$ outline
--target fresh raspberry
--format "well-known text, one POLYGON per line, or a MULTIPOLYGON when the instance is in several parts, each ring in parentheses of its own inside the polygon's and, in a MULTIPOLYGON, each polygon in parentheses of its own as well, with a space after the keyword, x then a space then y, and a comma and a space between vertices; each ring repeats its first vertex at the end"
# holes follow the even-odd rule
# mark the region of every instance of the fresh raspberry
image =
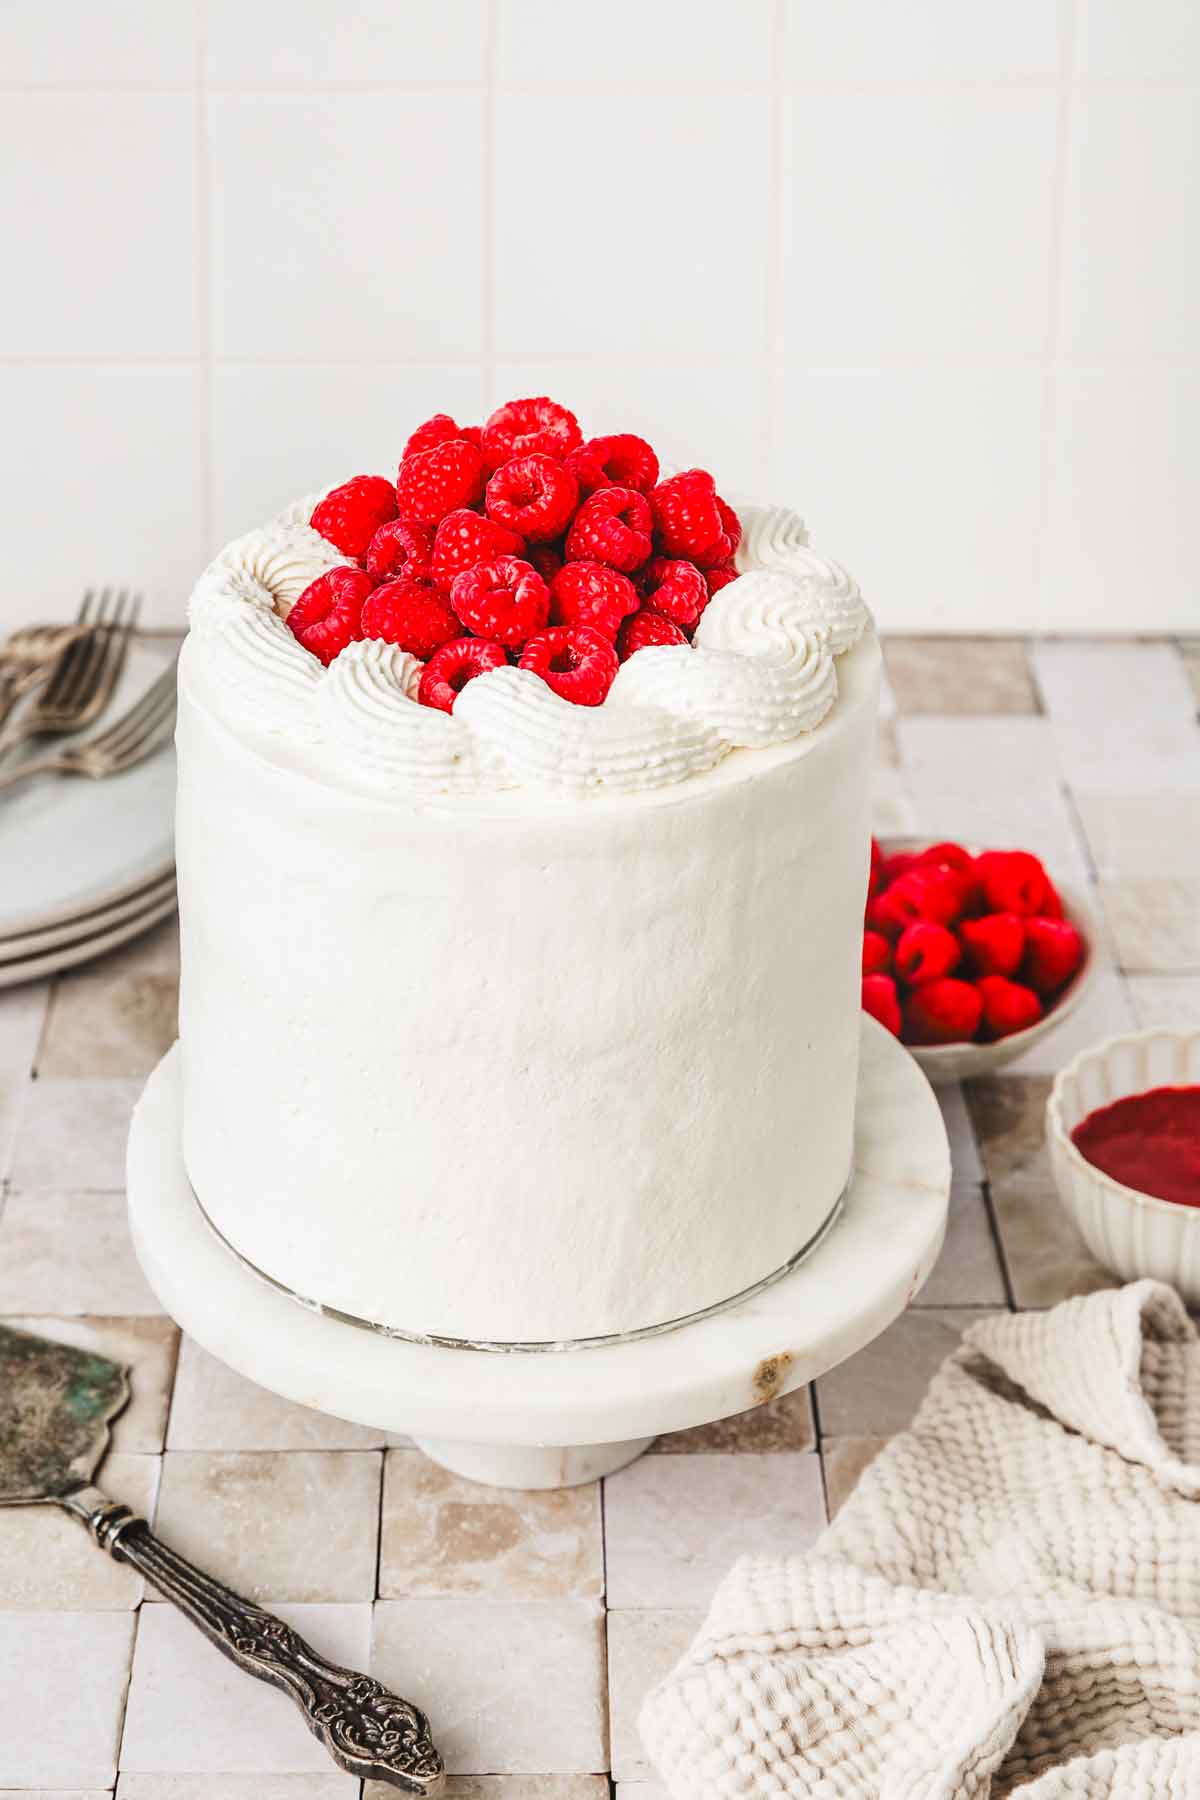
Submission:
POLYGON ((366 555, 366 570, 380 582, 401 576, 416 580, 429 580, 434 536, 431 526, 414 521, 395 519, 379 527, 372 539, 366 555))
POLYGON ((915 859, 916 863, 951 868, 963 873, 974 873, 975 859, 963 846, 951 841, 941 841, 930 846, 918 853, 915 859))
POLYGON ((1023 851, 995 851, 982 853, 976 860, 976 871, 988 909, 997 912, 1014 912, 1026 917, 1042 914, 1050 888, 1044 867, 1036 856, 1023 851))
POLYGON ((342 566, 328 571, 316 579, 303 591, 290 610, 286 622, 300 643, 327 666, 349 643, 362 639, 361 615, 364 603, 376 587, 372 577, 357 568, 342 566))
POLYGON ((1047 875, 1046 884, 1046 895, 1044 899, 1038 916, 1056 920, 1064 919, 1064 910, 1061 897, 1047 875))
POLYGON ((478 449, 481 439, 480 427, 460 427, 449 414, 437 413, 415 429, 405 444, 401 459, 402 463, 412 456, 451 441, 460 440, 470 442, 478 449))
POLYGON ((310 518, 311 527, 351 559, 361 560, 366 554, 373 537, 380 526, 398 515, 395 489, 384 477, 364 475, 355 477, 336 488, 317 504, 310 518))
POLYGON ((890 972, 892 964, 892 948, 887 938, 874 930, 866 929, 863 935, 862 958, 862 972, 864 976, 890 972))
POLYGON ((967 878, 953 870, 924 866, 911 868, 892 883, 881 898, 882 907, 901 929, 919 919, 947 926, 954 924, 961 916, 968 891, 967 878))
POLYGON ((564 564, 565 559, 563 542, 559 541, 551 543, 540 543, 526 546, 524 554, 526 558, 536 569, 549 586, 564 564))
MULTIPOLYGON (((677 474, 658 484, 651 492, 650 499, 655 519, 657 544, 663 555, 674 558, 687 558, 694 561, 713 549, 724 536, 713 477, 705 471, 696 469, 677 474)), ((713 561, 726 560, 731 553, 726 547, 713 561)))
POLYGON ((863 975, 861 997, 862 1010, 868 1013, 894 1035, 899 1037, 901 1032, 901 1011, 895 982, 888 974, 880 972, 863 975))
POLYGON ((888 898, 885 892, 869 897, 865 912, 865 927, 876 932, 890 942, 896 942, 903 927, 902 923, 893 916, 886 903, 888 898))
POLYGON ((558 462, 544 453, 532 453, 512 458, 493 474, 487 484, 485 505, 488 517, 534 542, 545 542, 556 538, 564 531, 574 513, 578 498, 578 488, 575 478, 558 462))
POLYGON ((648 494, 658 481, 659 465, 655 452, 645 440, 633 434, 625 433, 590 439, 571 452, 565 464, 576 476, 582 493, 590 494, 603 487, 618 486, 648 494))
POLYGON ((976 919, 963 919, 958 926, 959 935, 974 969, 981 975, 1012 975, 1017 970, 1025 950, 1026 921, 1015 913, 991 913, 976 919))
POLYGON ((605 698, 619 667, 616 650, 607 637, 584 625, 555 626, 530 639, 520 656, 520 667, 538 674, 560 697, 579 705, 598 706, 605 698))
POLYGON ((528 562, 512 556, 501 556, 458 574, 450 588, 451 603, 463 624, 482 638, 517 648, 546 627, 550 610, 550 593, 543 579, 528 562))
POLYGON ((718 512, 722 522, 723 533, 729 539, 731 547, 731 556, 735 553, 741 543, 742 531, 740 519, 735 510, 718 495, 716 502, 718 512))
POLYGON ((377 587, 362 608, 361 636, 394 644, 422 661, 426 660, 443 644, 461 634, 462 626, 437 589, 427 582, 401 578, 377 587))
POLYGON ((895 948, 895 967, 898 974, 910 985, 914 986, 952 974, 960 962, 962 953, 959 943, 953 932, 944 926, 924 920, 918 920, 903 931, 895 948))
POLYGON ((508 660, 504 647, 481 638, 468 636, 455 638, 444 644, 432 654, 423 670, 418 684, 417 695, 419 704, 452 713, 458 695, 466 684, 476 676, 493 669, 507 666, 508 660))
POLYGON ((709 594, 704 575, 689 561, 656 556, 647 564, 639 583, 646 604, 670 619, 686 632, 691 632, 698 622, 708 602, 709 594))
POLYGON ((595 492, 579 506, 566 538, 566 554, 570 560, 592 560, 629 573, 643 565, 651 555, 653 520, 649 503, 644 496, 634 490, 618 486, 609 486, 595 492))
POLYGON ((617 633, 616 642, 619 659, 622 663, 639 650, 650 646, 673 645, 686 645, 688 641, 683 631, 665 616, 648 609, 642 609, 623 619, 617 633))
POLYGON ((613 642, 623 619, 638 610, 639 600, 636 589, 627 576, 600 563, 588 561, 567 562, 551 582, 551 610, 554 624, 566 626, 589 626, 613 642))
POLYGON ((538 453, 562 460, 582 442, 582 435, 576 417, 568 410, 546 396, 512 400, 492 413, 483 427, 481 443, 486 468, 489 475, 512 459, 538 453))
POLYGON ((916 852, 899 851, 882 857, 880 868, 882 886, 886 889, 915 866, 919 860, 916 852))
POLYGON ((718 537, 706 550, 693 553, 692 559, 701 571, 706 571, 710 567, 716 567, 726 565, 732 560, 733 548, 730 538, 723 530, 718 537))
POLYGON ((734 561, 726 561, 704 569, 703 573, 710 598, 738 577, 739 571, 734 561))
POLYGON ((953 977, 946 977, 922 984, 911 991, 904 1004, 904 1042, 918 1045, 930 1045, 972 1041, 979 1027, 983 1008, 982 998, 974 985, 953 977))
POLYGON ((431 577, 439 587, 448 590, 456 577, 463 572, 500 556, 521 555, 524 549, 524 541, 520 535, 468 508, 459 508, 450 513, 438 524, 433 541, 431 577))
POLYGON ((1081 964, 1085 950, 1084 940, 1079 931, 1068 921, 1042 917, 1027 919, 1025 926, 1027 953, 1026 974, 1034 989, 1043 997, 1054 994, 1069 981, 1081 964))
POLYGON ((983 1023, 989 1038, 1000 1039, 1030 1028, 1043 1016, 1043 1008, 1037 994, 1030 988, 1000 975, 987 975, 978 980, 977 987, 982 1006, 983 1023))
POLYGON ((455 439, 410 456, 400 466, 396 490, 401 516, 435 525, 455 509, 473 505, 480 498, 483 484, 482 460, 478 449, 464 440, 455 439))

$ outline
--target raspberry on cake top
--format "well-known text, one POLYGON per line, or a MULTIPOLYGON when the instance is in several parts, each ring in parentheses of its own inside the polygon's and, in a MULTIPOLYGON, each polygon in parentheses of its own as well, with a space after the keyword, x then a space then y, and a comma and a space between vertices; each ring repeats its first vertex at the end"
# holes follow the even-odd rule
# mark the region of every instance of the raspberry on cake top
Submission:
POLYGON ((733 751, 786 744, 817 727, 837 699, 836 660, 860 637, 870 618, 856 584, 838 565, 814 553, 799 517, 785 508, 733 508, 720 496, 712 475, 699 467, 664 476, 652 445, 631 432, 585 439, 573 412, 547 397, 508 401, 477 428, 435 413, 405 443, 395 483, 382 475, 358 475, 230 544, 204 574, 192 595, 193 655, 220 705, 261 729, 328 746, 344 773, 373 785, 452 793, 530 786, 563 792, 632 792, 666 786, 714 767, 733 751))

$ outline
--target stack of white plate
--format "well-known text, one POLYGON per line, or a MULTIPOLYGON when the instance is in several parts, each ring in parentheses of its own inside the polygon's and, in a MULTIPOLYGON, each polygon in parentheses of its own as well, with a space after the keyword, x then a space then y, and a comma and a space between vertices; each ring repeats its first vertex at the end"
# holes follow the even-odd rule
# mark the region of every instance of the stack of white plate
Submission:
MULTIPOLYGON (((100 780, 69 776, 36 776, 0 795, 0 984, 4 989, 85 962, 133 939, 173 913, 175 906, 174 833, 175 756, 172 743, 124 773, 100 780)), ((154 679, 174 646, 143 640, 132 648, 118 690, 98 730, 116 719, 154 679)), ((26 753, 43 752, 49 746, 44 739, 26 753)))

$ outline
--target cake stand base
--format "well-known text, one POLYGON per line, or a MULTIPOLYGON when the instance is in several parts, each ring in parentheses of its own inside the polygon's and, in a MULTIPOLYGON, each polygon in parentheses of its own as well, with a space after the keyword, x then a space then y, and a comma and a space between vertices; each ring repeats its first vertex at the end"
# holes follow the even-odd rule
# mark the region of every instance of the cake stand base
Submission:
POLYGON ((943 1240, 950 1183, 949 1149, 939 1107, 922 1072, 896 1040, 864 1016, 853 1171, 840 1216, 810 1255, 780 1280, 726 1310, 649 1338, 557 1352, 495 1353, 399 1340, 308 1309, 254 1273, 210 1229, 187 1179, 181 1152, 181 1097, 177 1048, 168 1053, 150 1078, 133 1115, 128 1149, 128 1205, 134 1245, 150 1286, 184 1330, 230 1367, 286 1398, 373 1428, 409 1434, 436 1462, 476 1482, 519 1488, 565 1487, 593 1480, 634 1460, 658 1434, 729 1417, 807 1383, 868 1343, 902 1311, 928 1277, 943 1240))

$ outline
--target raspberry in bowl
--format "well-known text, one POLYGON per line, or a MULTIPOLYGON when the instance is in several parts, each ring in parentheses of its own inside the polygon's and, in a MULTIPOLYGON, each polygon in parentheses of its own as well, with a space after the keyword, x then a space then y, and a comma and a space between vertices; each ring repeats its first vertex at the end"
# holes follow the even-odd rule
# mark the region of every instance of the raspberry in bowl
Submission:
POLYGON ((1190 1307, 1200 1306, 1200 1028, 1163 1028, 1112 1037, 1080 1053, 1056 1077, 1046 1107, 1047 1140, 1058 1196, 1096 1259, 1126 1281, 1149 1277, 1173 1284, 1190 1307))
POLYGON ((1077 1009, 1094 976, 1096 927, 1081 895, 1049 876, 1039 858, 1024 850, 899 838, 873 844, 870 890, 864 925, 862 1006, 904 1042, 934 1085, 988 1074, 1018 1058, 1077 1009))

